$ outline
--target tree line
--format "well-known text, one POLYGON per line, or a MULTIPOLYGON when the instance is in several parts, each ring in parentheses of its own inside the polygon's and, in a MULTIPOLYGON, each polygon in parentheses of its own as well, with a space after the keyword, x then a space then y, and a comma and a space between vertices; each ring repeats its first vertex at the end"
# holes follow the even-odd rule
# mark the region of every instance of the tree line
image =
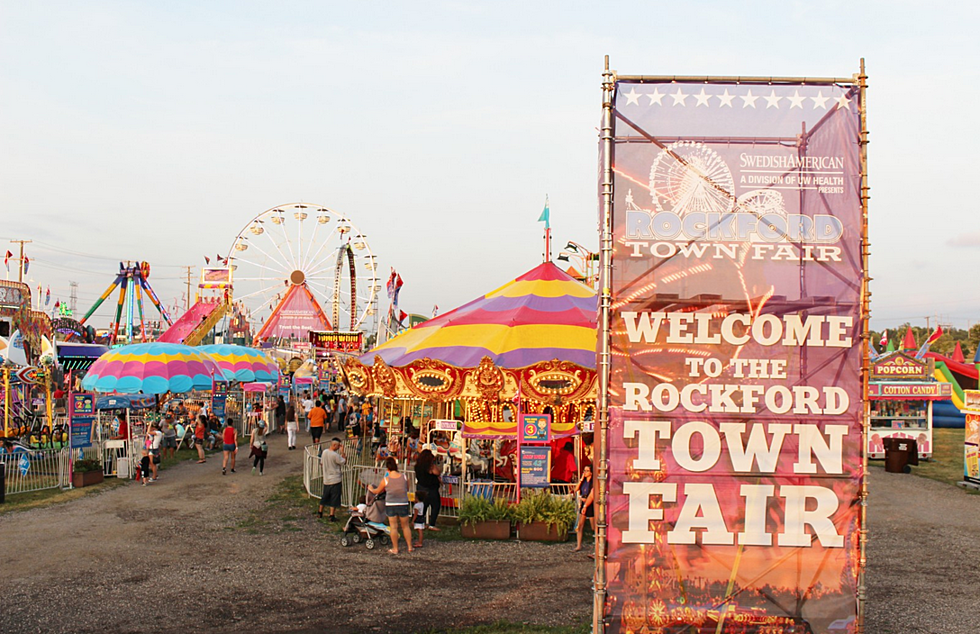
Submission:
MULTIPOLYGON (((967 329, 963 329, 942 325, 943 334, 930 346, 929 350, 948 357, 952 355, 957 342, 959 342, 964 356, 967 363, 972 363, 974 354, 980 344, 980 322, 967 329)), ((911 327, 916 343, 916 351, 935 330, 925 327, 913 326, 907 322, 895 328, 887 329, 888 341, 892 343, 895 349, 901 349, 907 330, 911 327)), ((888 345, 880 346, 882 331, 870 331, 871 341, 879 352, 884 352, 888 345)))

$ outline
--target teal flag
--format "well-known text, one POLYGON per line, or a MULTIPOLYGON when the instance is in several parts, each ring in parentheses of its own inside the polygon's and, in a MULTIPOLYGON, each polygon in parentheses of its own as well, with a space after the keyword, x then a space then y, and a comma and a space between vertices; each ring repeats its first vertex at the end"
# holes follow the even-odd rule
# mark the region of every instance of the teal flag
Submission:
POLYGON ((543 210, 541 214, 538 219, 538 222, 545 222, 546 226, 546 229, 550 229, 550 209, 548 201, 546 196, 546 202, 543 210))

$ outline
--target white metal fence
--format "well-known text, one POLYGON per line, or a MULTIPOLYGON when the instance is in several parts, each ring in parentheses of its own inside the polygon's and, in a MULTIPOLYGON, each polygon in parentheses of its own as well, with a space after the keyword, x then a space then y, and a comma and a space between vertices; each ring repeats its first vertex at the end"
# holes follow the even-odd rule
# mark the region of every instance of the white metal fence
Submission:
POLYGON ((5 487, 7 496, 54 488, 64 488, 70 484, 70 470, 72 462, 78 455, 79 451, 65 448, 57 450, 18 451, 10 454, 0 454, 0 463, 5 464, 5 487))

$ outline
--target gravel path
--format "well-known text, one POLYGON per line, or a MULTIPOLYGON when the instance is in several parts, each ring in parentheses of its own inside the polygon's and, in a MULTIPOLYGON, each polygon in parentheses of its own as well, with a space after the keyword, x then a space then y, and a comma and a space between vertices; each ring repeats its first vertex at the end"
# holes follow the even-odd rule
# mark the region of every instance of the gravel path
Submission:
MULTIPOLYGON (((394 556, 357 546, 342 548, 335 528, 314 519, 309 502, 295 494, 302 468, 302 451, 287 452, 282 437, 274 437, 265 477, 252 476, 244 462, 236 475, 220 476, 220 454, 201 466, 187 461, 162 473, 161 481, 146 487, 132 484, 65 504, 0 516, 4 593, 1 632, 172 632, 206 628, 216 631, 411 632, 506 620, 548 624, 578 624, 588 619, 591 611, 591 561, 565 545, 507 542, 430 541, 419 553, 394 556)), ((935 481, 871 470, 867 632, 875 634, 956 633, 977 631, 970 614, 980 613, 980 595, 971 585, 980 564, 980 497, 935 481)))
POLYGON ((351 632, 409 632, 491 622, 501 619, 547 624, 581 623, 591 615, 591 562, 584 554, 571 552, 573 544, 554 545, 508 542, 429 541, 419 552, 392 556, 380 548, 370 552, 362 545, 342 548, 336 529, 315 519, 309 502, 294 494, 302 471, 302 450, 286 452, 284 437, 273 437, 265 477, 251 476, 243 459, 237 474, 220 475, 220 453, 203 465, 187 462, 162 472, 160 481, 144 487, 134 483, 65 504, 0 516, 3 580, 1 632, 175 632, 207 628, 213 632, 270 631, 351 632), (283 492, 282 481, 292 475, 292 491, 283 492))
POLYGON ((872 468, 870 482, 868 578, 867 633, 872 634, 972 634, 979 630, 972 615, 980 614, 980 593, 973 585, 980 567, 980 496, 947 484, 908 475, 887 473, 881 468, 872 468))

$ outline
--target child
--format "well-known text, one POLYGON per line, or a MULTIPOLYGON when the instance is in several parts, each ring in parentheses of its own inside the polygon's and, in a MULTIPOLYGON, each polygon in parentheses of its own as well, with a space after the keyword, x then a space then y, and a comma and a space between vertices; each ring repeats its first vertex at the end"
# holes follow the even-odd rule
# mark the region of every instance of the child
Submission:
POLYGON ((151 458, 148 450, 144 448, 140 462, 140 474, 142 481, 142 485, 145 486, 149 482, 153 482, 150 480, 151 468, 150 464, 151 458))
POLYGON ((418 535, 417 543, 413 544, 413 548, 421 548, 423 545, 423 535, 425 527, 425 519, 424 514, 426 494, 425 490, 418 490, 415 494, 415 502, 412 516, 414 527, 418 535))
POLYGON ((353 515, 355 512, 359 515, 363 517, 366 511, 367 507, 366 500, 366 496, 362 495, 359 499, 357 505, 350 510, 353 515))

